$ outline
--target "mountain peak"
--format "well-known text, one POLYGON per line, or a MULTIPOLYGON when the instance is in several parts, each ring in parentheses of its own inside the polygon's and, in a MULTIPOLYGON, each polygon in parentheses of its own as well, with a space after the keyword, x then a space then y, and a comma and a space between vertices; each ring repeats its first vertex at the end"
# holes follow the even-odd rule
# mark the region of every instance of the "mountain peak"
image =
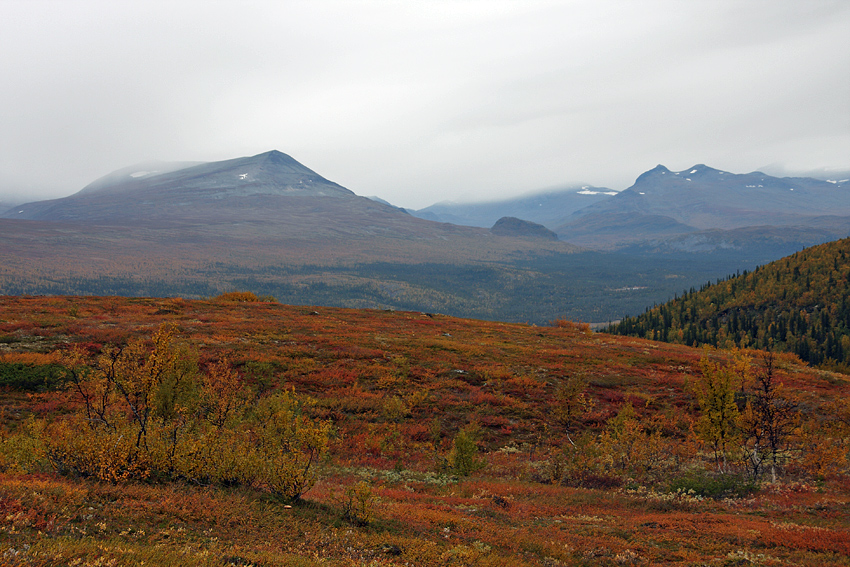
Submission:
POLYGON ((645 172, 638 177, 634 185, 636 185, 642 181, 646 181, 648 179, 659 177, 663 175, 672 174, 672 173, 668 168, 663 165, 659 164, 654 168, 645 172))
POLYGON ((268 161, 276 163, 297 164, 302 165, 290 156, 277 150, 272 150, 253 156, 253 159, 258 159, 264 161, 268 161))
POLYGON ((696 164, 690 168, 676 173, 676 175, 696 176, 710 174, 717 175, 721 175, 725 173, 725 172, 712 168, 703 164, 696 164))
POLYGON ((272 207, 282 197, 351 199, 357 197, 354 193, 323 177, 282 152, 272 150, 261 154, 223 161, 197 164, 157 164, 153 166, 137 165, 117 171, 91 184, 75 195, 49 202, 28 203, 21 206, 15 218, 30 220, 65 220, 95 222, 113 222, 117 219, 152 219, 177 218, 188 210, 196 212, 207 209, 217 215, 230 210, 225 202, 245 208, 250 203, 263 203, 258 209, 272 207))

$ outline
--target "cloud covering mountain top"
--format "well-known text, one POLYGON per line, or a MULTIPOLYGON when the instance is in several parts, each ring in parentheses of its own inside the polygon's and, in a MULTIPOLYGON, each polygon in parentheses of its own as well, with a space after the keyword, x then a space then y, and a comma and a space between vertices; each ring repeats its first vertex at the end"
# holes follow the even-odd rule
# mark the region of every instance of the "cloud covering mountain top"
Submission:
POLYGON ((128 164, 160 160, 215 161, 280 147, 359 194, 376 195, 407 208, 420 208, 446 199, 489 200, 579 181, 620 190, 634 182, 633 174, 661 161, 677 171, 698 160, 731 171, 752 171, 770 163, 792 170, 850 166, 850 83, 846 80, 850 61, 850 6, 847 2, 618 0, 592 2, 526 1, 351 2, 336 0, 225 3, 140 1, 0 2, 0 19, 8 24, 0 35, 0 73, 9 79, 0 88, 0 195, 24 196, 24 200, 71 194, 102 173, 128 164))

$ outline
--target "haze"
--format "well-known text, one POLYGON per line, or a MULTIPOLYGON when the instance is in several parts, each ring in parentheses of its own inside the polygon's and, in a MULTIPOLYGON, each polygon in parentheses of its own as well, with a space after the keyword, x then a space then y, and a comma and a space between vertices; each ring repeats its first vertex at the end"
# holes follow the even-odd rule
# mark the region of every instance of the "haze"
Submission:
POLYGON ((739 173, 771 166, 789 172, 827 168, 850 169, 850 3, 841 0, 541 1, 471 1, 151 2, 3 0, 0 4, 0 73, 0 201, 27 201, 70 194, 110 171, 145 161, 216 161, 277 149, 361 195, 377 195, 399 206, 419 208, 444 200, 487 200, 576 182, 625 189, 640 173, 660 163, 678 171, 697 163, 739 173))

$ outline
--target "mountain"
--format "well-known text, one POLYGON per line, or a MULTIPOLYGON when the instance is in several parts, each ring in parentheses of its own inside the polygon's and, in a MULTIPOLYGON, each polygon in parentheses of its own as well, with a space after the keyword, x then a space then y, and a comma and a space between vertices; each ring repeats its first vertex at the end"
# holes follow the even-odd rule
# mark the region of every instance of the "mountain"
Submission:
MULTIPOLYGON (((546 239, 498 235, 487 229, 418 219, 398 208, 358 196, 276 150, 249 157, 183 167, 179 164, 133 166, 108 175, 69 197, 19 205, 6 212, 0 223, 0 294, 74 294, 206 297, 235 289, 248 290, 294 304, 392 308, 449 313, 470 317, 544 323, 563 316, 592 321, 610 321, 609 308, 616 312, 646 301, 641 294, 626 296, 613 290, 637 282, 653 297, 665 300, 677 287, 664 280, 655 286, 657 270, 641 267, 639 275, 619 261, 577 255, 579 248, 550 237, 546 239)), ((690 265, 676 268, 689 281, 704 278, 704 268, 690 265)))
MULTIPOLYGON (((354 193, 322 177, 281 152, 271 151, 256 156, 202 164, 158 172, 119 170, 91 184, 74 195, 64 198, 21 205, 5 213, 3 217, 24 220, 36 220, 107 223, 120 222, 150 222, 160 220, 205 220, 209 214, 215 220, 223 211, 238 218, 250 217, 263 218, 267 207, 282 203, 281 197, 323 198, 330 197, 355 201, 360 200, 354 193)), ((324 198, 323 204, 332 203, 324 198)))
POLYGON ((588 186, 584 186, 540 192, 517 198, 489 202, 463 203, 443 202, 410 213, 415 216, 425 219, 462 225, 482 227, 490 227, 501 217, 515 217, 552 228, 560 225, 575 211, 606 199, 617 192, 605 188, 588 186))
MULTIPOLYGON (((781 257, 772 233, 744 228, 719 235, 661 215, 639 215, 602 226, 616 237, 625 225, 635 234, 643 230, 643 240, 619 243, 621 253, 588 252, 553 237, 527 218, 508 223, 506 236, 486 228, 422 220, 396 207, 359 196, 278 151, 212 163, 154 163, 137 165, 111 173, 70 196, 12 207, 0 220, 0 294, 209 297, 233 290, 245 290, 293 304, 402 309, 539 324, 562 318, 603 323, 665 301, 684 288, 781 257), (754 251, 746 242, 754 237, 762 244, 754 251)), ((823 236, 812 229, 794 229, 794 244, 823 236)), ((783 227, 776 239, 787 248, 789 228, 783 227)), ((550 203, 535 202, 538 210, 556 208, 550 203)), ((580 195, 574 197, 621 199, 617 196, 580 195)), ((599 232, 589 235, 588 242, 597 242, 599 232)), ((840 228, 841 218, 832 216, 834 225, 840 228)))
POLYGON ((496 222, 490 229, 491 233, 501 236, 509 236, 549 240, 559 240, 556 234, 542 225, 534 223, 513 217, 503 217, 496 222))
POLYGON ((398 208, 359 196, 338 184, 326 179, 280 151, 271 151, 254 156, 202 164, 163 163, 125 168, 101 178, 69 197, 23 204, 13 207, 0 216, 10 219, 106 226, 133 227, 151 229, 180 228, 193 230, 200 236, 229 237, 241 240, 295 238, 300 240, 381 236, 399 239, 476 240, 489 239, 489 231, 430 222, 415 218, 398 208))
POLYGON ((655 307, 636 317, 628 317, 607 330, 612 333, 635 336, 689 345, 709 344, 718 347, 767 348, 794 353, 807 362, 826 365, 850 371, 850 238, 809 248, 767 265, 713 284, 707 283, 699 291, 692 289, 673 301, 655 307))
POLYGON ((763 173, 735 174, 700 165, 676 173, 660 165, 638 177, 633 186, 609 198, 575 212, 569 220, 555 229, 561 239, 580 245, 601 248, 643 247, 648 250, 663 248, 666 241, 672 247, 688 247, 683 238, 697 236, 704 243, 714 239, 720 247, 723 240, 735 240, 734 233, 728 238, 714 231, 733 231, 749 227, 761 227, 760 233, 771 233, 781 241, 786 230, 793 227, 792 239, 799 240, 802 228, 809 231, 804 241, 809 245, 842 237, 850 233, 850 181, 826 181, 809 178, 776 178, 763 173))

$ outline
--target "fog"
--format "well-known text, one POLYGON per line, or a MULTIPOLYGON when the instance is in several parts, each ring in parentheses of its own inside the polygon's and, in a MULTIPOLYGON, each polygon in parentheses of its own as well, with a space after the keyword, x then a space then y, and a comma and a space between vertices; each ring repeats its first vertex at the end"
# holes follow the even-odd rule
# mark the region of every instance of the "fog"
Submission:
POLYGON ((580 183, 624 189, 642 172, 660 163, 678 171, 700 162, 726 171, 747 172, 769 166, 789 173, 824 168, 850 169, 850 5, 843 1, 739 0, 464 1, 150 2, 4 0, 1 4, 0 67, 0 201, 25 201, 71 194, 113 170, 146 161, 216 161, 278 149, 357 194, 378 196, 402 207, 419 208, 444 200, 466 201, 502 198, 538 189, 580 183))

